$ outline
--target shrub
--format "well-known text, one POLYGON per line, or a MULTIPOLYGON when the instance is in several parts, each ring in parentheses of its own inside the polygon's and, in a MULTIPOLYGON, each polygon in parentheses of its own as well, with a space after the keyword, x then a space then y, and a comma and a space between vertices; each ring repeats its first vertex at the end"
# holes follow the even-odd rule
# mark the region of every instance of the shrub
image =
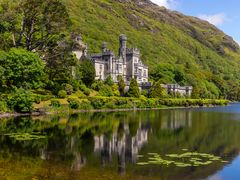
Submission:
POLYGON ((33 107, 33 100, 29 92, 23 89, 16 89, 13 95, 10 96, 7 101, 7 104, 10 109, 20 113, 27 113, 32 111, 33 107))
POLYGON ((67 92, 64 90, 60 90, 58 93, 58 97, 61 98, 66 98, 67 96, 67 92))
POLYGON ((38 95, 34 97, 34 101, 36 104, 40 104, 41 100, 41 96, 38 95))
POLYGON ((57 108, 61 106, 60 102, 58 102, 60 101, 56 99, 52 99, 51 102, 50 106, 55 107, 57 108))
POLYGON ((81 84, 79 87, 82 92, 87 96, 89 96, 91 92, 89 88, 87 88, 85 84, 81 84))
POLYGON ((141 96, 142 95, 146 97, 148 97, 148 93, 149 95, 148 90, 142 90, 141 92, 141 96))
POLYGON ((69 106, 71 109, 78 109, 80 105, 80 101, 76 98, 68 98, 69 106))
POLYGON ((112 88, 111 87, 107 85, 103 85, 99 91, 99 95, 101 96, 105 96, 108 97, 113 96, 112 88))
POLYGON ((89 98, 90 101, 92 106, 93 106, 94 109, 99 109, 103 108, 103 107, 105 104, 106 99, 104 98, 99 97, 95 97, 93 98, 89 98))
POLYGON ((89 96, 91 92, 92 91, 88 88, 87 88, 82 92, 87 96, 89 96))
POLYGON ((106 85, 110 86, 114 85, 114 82, 111 76, 108 76, 104 82, 106 85))
POLYGON ((79 89, 80 84, 78 80, 73 80, 73 82, 71 83, 74 91, 78 91, 79 89))
POLYGON ((102 88, 104 85, 103 81, 99 80, 98 80, 94 82, 91 86, 92 89, 96 91, 99 91, 101 88, 102 90, 102 88))
POLYGON ((88 109, 92 109, 94 107, 91 106, 91 102, 87 99, 82 99, 80 102, 79 109, 88 110, 88 109))
POLYGON ((8 107, 6 102, 4 101, 0 101, 0 113, 3 113, 8 111, 8 107))
POLYGON ((116 96, 120 96, 120 92, 118 88, 118 85, 117 84, 113 84, 111 88, 112 88, 113 95, 116 96))
POLYGON ((42 102, 43 101, 47 101, 53 98, 55 96, 51 95, 43 95, 39 96, 42 102))
POLYGON ((73 89, 72 85, 68 84, 66 84, 65 87, 66 88, 64 88, 68 95, 71 95, 73 93, 73 89))

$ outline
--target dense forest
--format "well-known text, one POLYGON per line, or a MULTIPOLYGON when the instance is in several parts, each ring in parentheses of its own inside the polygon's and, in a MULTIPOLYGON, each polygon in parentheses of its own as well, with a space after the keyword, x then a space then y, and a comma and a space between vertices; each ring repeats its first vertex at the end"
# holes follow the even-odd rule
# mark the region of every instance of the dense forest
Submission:
MULTIPOLYGON (((31 112, 33 102, 38 104, 42 101, 57 98, 66 98, 75 93, 78 98, 84 96, 124 96, 138 98, 142 96, 151 98, 178 97, 179 95, 168 95, 161 87, 161 83, 178 83, 182 85, 192 85, 194 89, 192 98, 225 98, 233 100, 239 100, 239 77, 238 73, 240 52, 239 47, 231 38, 208 23, 192 17, 188 17, 181 14, 164 9, 153 4, 148 1, 136 0, 130 2, 126 0, 70 0, 66 1, 54 0, 0 0, 0 96, 0 112, 5 112, 9 109, 21 112, 31 112), (124 84, 120 77, 118 85, 112 82, 111 76, 105 82, 95 81, 95 70, 88 58, 81 61, 77 60, 72 51, 77 45, 73 38, 81 33, 91 52, 98 52, 101 41, 107 41, 116 52, 118 47, 117 38, 122 32, 129 36, 129 44, 141 49, 143 61, 150 67, 150 80, 155 84, 149 92, 140 92, 134 79, 132 79, 129 92, 123 92, 124 84)), ((75 108, 80 102, 73 98, 67 100, 75 108)), ((51 101, 54 106, 58 101, 51 101)))

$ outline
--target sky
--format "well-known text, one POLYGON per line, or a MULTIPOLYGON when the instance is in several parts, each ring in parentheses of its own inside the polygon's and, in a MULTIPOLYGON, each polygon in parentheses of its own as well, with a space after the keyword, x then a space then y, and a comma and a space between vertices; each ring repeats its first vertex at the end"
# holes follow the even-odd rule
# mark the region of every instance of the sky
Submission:
POLYGON ((235 41, 237 41, 240 45, 240 0, 150 0, 153 2, 159 5, 164 6, 169 9, 176 10, 181 12, 187 15, 195 16, 208 21, 216 26, 227 34, 233 37, 235 41))

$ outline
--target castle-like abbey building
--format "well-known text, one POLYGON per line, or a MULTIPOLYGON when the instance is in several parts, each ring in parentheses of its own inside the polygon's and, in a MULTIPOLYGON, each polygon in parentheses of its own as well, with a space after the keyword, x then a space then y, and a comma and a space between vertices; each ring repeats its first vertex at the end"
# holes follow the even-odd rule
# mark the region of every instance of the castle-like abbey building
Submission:
MULTIPOLYGON (((88 50, 87 46, 82 41, 81 35, 76 38, 77 45, 78 43, 78 48, 74 49, 73 48, 73 52, 79 60, 83 57, 86 57, 91 60, 95 68, 96 74, 95 80, 105 80, 110 75, 114 81, 114 82, 118 83, 118 76, 122 76, 124 79, 127 88, 128 87, 132 78, 136 79, 141 89, 150 89, 151 85, 152 85, 149 81, 148 70, 148 66, 144 65, 140 58, 140 53, 139 49, 135 48, 130 48, 132 49, 127 48, 127 37, 124 35, 120 35, 119 42, 120 43, 118 55, 117 57, 112 50, 107 49, 107 44, 104 42, 102 45, 102 52, 98 54, 89 55, 87 50, 88 50)), ((192 86, 181 86, 177 84, 162 84, 162 87, 166 89, 168 93, 174 93, 174 94, 178 93, 184 96, 191 96, 192 92, 192 86)))
POLYGON ((94 64, 96 72, 96 79, 103 80, 104 80, 109 76, 111 76, 114 81, 117 82, 118 76, 122 76, 123 77, 125 82, 129 82, 132 78, 135 78, 140 85, 142 84, 146 84, 148 81, 148 66, 144 65, 140 58, 140 52, 137 48, 133 48, 131 49, 127 48, 127 38, 125 35, 121 35, 119 40, 120 42, 118 57, 115 56, 114 52, 108 49, 107 49, 105 41, 102 45, 102 52, 99 54, 95 54, 91 56, 91 58, 94 64))

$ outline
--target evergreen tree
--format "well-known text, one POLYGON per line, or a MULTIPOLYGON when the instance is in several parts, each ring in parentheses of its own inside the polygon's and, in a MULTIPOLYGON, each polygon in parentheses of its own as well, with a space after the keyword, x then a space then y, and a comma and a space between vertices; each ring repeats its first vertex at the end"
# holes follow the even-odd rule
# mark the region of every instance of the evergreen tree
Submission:
POLYGON ((164 97, 164 93, 165 89, 161 86, 161 82, 160 81, 156 81, 158 82, 155 82, 153 86, 152 86, 150 90, 150 94, 149 97, 152 98, 159 98, 164 97))
POLYGON ((119 91, 121 96, 124 96, 125 84, 125 83, 122 76, 118 76, 118 85, 119 91))
POLYGON ((140 96, 140 92, 138 84, 136 80, 137 79, 132 78, 130 84, 129 91, 127 92, 127 96, 130 97, 134 97, 139 98, 140 96))
POLYGON ((73 67, 77 66, 77 60, 76 58, 71 51, 71 46, 67 43, 69 42, 64 42, 65 45, 63 46, 59 46, 49 50, 45 53, 45 57, 46 67, 49 78, 49 80, 55 84, 58 83, 56 84, 62 85, 63 83, 70 84, 74 78, 73 73, 73 67))
POLYGON ((87 85, 89 87, 91 86, 95 79, 96 74, 95 69, 95 68, 92 63, 89 59, 84 59, 81 63, 80 65, 81 79, 85 85, 87 85))

